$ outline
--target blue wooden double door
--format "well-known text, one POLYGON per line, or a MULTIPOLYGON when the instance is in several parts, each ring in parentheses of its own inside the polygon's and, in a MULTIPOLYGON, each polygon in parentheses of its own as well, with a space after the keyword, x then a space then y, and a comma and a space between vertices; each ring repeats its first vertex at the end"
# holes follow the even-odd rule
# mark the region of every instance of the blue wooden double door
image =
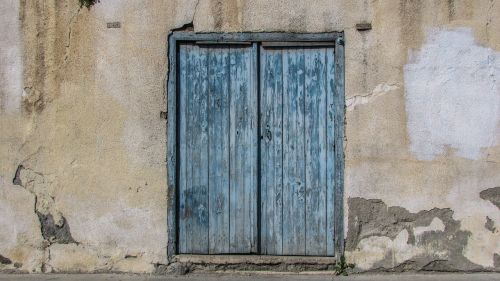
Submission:
POLYGON ((182 43, 178 50, 178 252, 193 254, 242 254, 334 256, 334 203, 335 199, 334 160, 335 139, 334 108, 335 67, 333 47, 263 47, 256 43, 249 45, 197 45, 193 43, 182 43))

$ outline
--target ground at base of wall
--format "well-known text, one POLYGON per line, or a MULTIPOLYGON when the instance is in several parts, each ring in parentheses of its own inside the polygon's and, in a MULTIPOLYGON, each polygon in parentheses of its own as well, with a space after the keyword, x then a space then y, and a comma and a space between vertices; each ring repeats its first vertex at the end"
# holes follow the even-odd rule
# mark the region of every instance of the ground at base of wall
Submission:
POLYGON ((493 281, 500 280, 500 274, 496 273, 452 274, 382 274, 375 275, 371 274, 362 274, 338 277, 333 277, 329 274, 282 274, 278 273, 272 274, 265 274, 191 274, 184 276, 162 276, 140 275, 99 274, 77 274, 69 275, 65 274, 25 275, 14 275, 0 274, 0 281, 62 281, 96 281, 100 280, 113 281, 133 281, 137 280, 146 281, 153 280, 157 281, 164 280, 203 281, 231 281, 235 280, 242 281, 249 281, 258 280, 262 281, 279 280, 296 281, 300 280, 317 281, 323 280, 362 281, 397 281, 401 280, 412 281, 425 281, 429 280, 442 281, 493 281))

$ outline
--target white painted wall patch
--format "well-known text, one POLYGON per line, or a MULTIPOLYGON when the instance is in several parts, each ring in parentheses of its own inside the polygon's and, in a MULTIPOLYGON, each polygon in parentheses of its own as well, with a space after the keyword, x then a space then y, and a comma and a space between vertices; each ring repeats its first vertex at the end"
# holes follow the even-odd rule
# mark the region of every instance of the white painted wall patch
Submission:
POLYGON ((411 144, 411 150, 419 160, 432 160, 444 153, 449 148, 455 151, 458 156, 470 159, 479 159, 482 155, 482 149, 495 145, 499 139, 500 105, 500 53, 488 48, 478 45, 474 38, 472 30, 468 28, 460 28, 452 30, 440 29, 433 29, 429 34, 427 40, 421 49, 410 53, 410 62, 404 67, 404 72, 407 120, 407 126, 411 144))

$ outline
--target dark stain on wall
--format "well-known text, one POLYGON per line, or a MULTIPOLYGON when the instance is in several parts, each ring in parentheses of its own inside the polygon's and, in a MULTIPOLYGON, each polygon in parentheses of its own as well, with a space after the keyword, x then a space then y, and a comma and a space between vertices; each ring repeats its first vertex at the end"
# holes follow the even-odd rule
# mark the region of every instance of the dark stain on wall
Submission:
POLYGON ((500 187, 493 187, 495 188, 491 188, 481 191, 480 194, 480 198, 484 200, 487 200, 494 204, 496 207, 500 209, 500 187))
POLYGON ((20 174, 24 167, 23 165, 18 165, 13 179, 13 183, 14 185, 23 186, 20 174))
POLYGON ((224 16, 223 5, 223 1, 222 1, 216 0, 218 1, 211 1, 210 6, 212 13, 214 16, 214 29, 219 31, 220 29, 221 31, 224 21, 224 16))
POLYGON ((240 29, 240 23, 238 17, 240 12, 240 8, 237 0, 210 0, 210 9, 214 20, 214 24, 213 28, 217 31, 221 31, 228 28, 231 29, 240 29))
POLYGON ((393 253, 389 252, 385 258, 374 265, 373 270, 378 271, 392 271, 396 272, 420 270, 427 271, 469 271, 482 270, 482 267, 471 262, 462 255, 471 233, 460 229, 460 222, 453 219, 453 210, 446 208, 438 208, 412 213, 402 207, 394 206, 389 207, 382 201, 377 199, 349 198, 348 203, 349 210, 348 227, 348 232, 346 240, 346 251, 353 251, 357 249, 359 243, 362 239, 374 236, 387 237, 394 240, 401 231, 407 230, 409 234, 407 243, 413 245, 432 250, 425 254, 414 257, 400 264, 393 264, 393 253), (444 231, 425 231, 416 239, 414 227, 429 226, 434 218, 438 218, 444 223, 444 231))
POLYGON ((12 264, 12 262, 9 258, 3 257, 5 256, 0 255, 0 264, 7 265, 12 264))
POLYGON ((409 48, 418 48, 423 37, 422 25, 422 19, 423 7, 421 7, 425 4, 421 1, 407 0, 399 0, 399 12, 401 24, 401 31, 400 37, 405 45, 409 48))
POLYGON ((44 214, 37 212, 41 225, 41 229, 43 238, 52 243, 64 244, 77 243, 73 238, 70 232, 69 226, 65 218, 63 216, 61 222, 57 223, 54 220, 53 216, 50 214, 44 214))
POLYGON ((487 216, 486 219, 485 228, 493 233, 495 233, 496 232, 496 228, 494 222, 491 218, 487 216))
POLYGON ((455 19, 456 11, 455 0, 448 0, 448 20, 451 21, 455 19))

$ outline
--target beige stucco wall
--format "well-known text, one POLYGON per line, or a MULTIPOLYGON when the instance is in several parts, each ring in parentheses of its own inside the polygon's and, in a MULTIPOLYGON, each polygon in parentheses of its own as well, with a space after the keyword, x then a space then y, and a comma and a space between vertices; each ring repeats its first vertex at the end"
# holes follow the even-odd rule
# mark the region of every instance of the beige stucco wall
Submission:
POLYGON ((167 263, 166 254, 166 122, 159 114, 166 109, 165 82, 167 71, 167 36, 171 30, 192 22, 197 32, 253 32, 266 31, 311 32, 344 31, 346 44, 346 97, 345 190, 346 254, 359 270, 381 269, 398 270, 500 270, 500 221, 499 198, 500 168, 500 0, 413 1, 409 0, 319 0, 315 1, 213 0, 103 0, 90 9, 80 8, 77 0, 5 0, 0 3, 0 199, 0 255, 5 259, 0 269, 33 272, 88 272, 105 271, 154 272, 157 265, 167 263), (372 22, 373 30, 360 32, 355 29, 355 23, 372 22), (105 23, 121 21, 121 29, 108 29, 105 23))

